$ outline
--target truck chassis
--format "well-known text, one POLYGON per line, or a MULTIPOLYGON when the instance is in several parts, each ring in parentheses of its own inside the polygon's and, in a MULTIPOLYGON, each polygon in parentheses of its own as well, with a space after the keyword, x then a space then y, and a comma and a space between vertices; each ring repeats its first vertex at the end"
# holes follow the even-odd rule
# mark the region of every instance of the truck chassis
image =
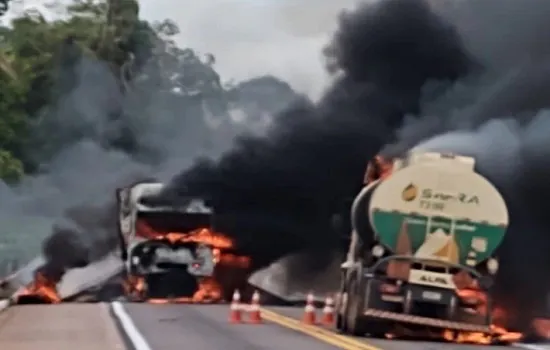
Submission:
POLYGON ((214 267, 212 260, 212 249, 208 246, 192 244, 172 244, 162 241, 150 241, 142 243, 131 250, 129 261, 131 265, 128 269, 129 278, 133 287, 129 294, 132 300, 138 302, 150 299, 179 298, 191 298, 198 289, 200 280, 212 276, 214 267), (180 251, 188 252, 192 260, 180 261, 170 261, 158 262, 156 249, 164 249, 176 253, 180 251), (135 279, 140 279, 142 283, 137 283, 135 279))
MULTIPOLYGON (((369 267, 360 262, 343 269, 340 290, 340 297, 337 303, 336 328, 344 333, 356 336, 362 336, 366 334, 375 337, 383 337, 389 332, 393 330, 396 324, 413 329, 446 329, 454 331, 491 333, 491 312, 486 312, 482 314, 472 312, 473 305, 465 304, 454 290, 408 283, 409 282, 389 278, 381 271, 381 267, 393 260, 408 261, 413 264, 427 261, 408 256, 391 256, 381 259, 369 267)), ((465 270, 478 281, 486 298, 485 307, 490 311, 492 307, 492 302, 489 291, 490 280, 474 269, 463 266, 448 264, 452 268, 465 270)))

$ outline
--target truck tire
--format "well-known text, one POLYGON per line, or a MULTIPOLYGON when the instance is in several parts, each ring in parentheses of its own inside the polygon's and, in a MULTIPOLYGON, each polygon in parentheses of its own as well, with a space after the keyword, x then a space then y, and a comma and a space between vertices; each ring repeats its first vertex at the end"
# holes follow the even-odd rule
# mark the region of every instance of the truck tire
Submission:
POLYGON ((452 319, 453 321, 467 323, 477 325, 486 326, 490 326, 492 323, 492 315, 493 303, 492 299, 490 295, 487 295, 487 301, 486 308, 487 312, 485 313, 474 314, 470 312, 468 312, 467 308, 463 307, 458 307, 452 319))
POLYGON ((365 298, 365 281, 361 274, 354 273, 349 283, 348 288, 345 318, 345 333, 355 336, 364 336, 368 330, 365 323, 363 314, 365 298))
POLYGON ((335 311, 336 316, 335 325, 336 329, 340 332, 345 332, 347 326, 346 323, 345 309, 347 304, 347 276, 346 271, 342 271, 341 276, 341 280, 339 290, 339 296, 336 302, 336 313, 335 311))

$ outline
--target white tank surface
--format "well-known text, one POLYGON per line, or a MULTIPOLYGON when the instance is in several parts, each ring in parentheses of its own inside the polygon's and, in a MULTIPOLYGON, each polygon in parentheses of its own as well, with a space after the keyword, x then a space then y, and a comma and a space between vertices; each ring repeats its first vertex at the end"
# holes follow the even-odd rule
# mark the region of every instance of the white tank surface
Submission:
POLYGON ((506 232, 509 222, 507 207, 500 193, 489 181, 474 170, 475 162, 474 158, 436 153, 415 153, 410 153, 407 158, 396 161, 392 174, 374 189, 368 209, 371 226, 381 243, 396 254, 413 255, 421 258, 441 260, 452 263, 473 266, 489 258, 502 241, 506 232))

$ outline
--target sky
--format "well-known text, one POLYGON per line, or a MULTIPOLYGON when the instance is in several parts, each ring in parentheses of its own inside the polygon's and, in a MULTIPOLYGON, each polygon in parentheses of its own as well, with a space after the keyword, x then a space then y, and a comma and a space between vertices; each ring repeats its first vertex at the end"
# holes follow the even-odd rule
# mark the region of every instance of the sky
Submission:
MULTIPOLYGON (((272 74, 286 81, 299 92, 307 94, 314 99, 320 95, 329 82, 329 76, 325 73, 322 51, 336 26, 338 13, 344 8, 351 7, 360 0, 202 0, 140 0, 140 14, 142 18, 152 21, 170 18, 180 26, 181 33, 175 38, 180 46, 193 48, 201 53, 213 53, 217 60, 216 67, 224 81, 240 81, 264 74, 272 74)), ((43 6, 53 0, 15 0, 16 4, 12 12, 35 7, 45 12, 47 17, 55 16, 43 6)), ((59 0, 61 4, 70 0, 59 0)))
POLYGON ((290 83, 295 89, 316 98, 327 85, 328 80, 321 51, 335 28, 338 14, 342 8, 352 6, 358 0, 207 0, 203 1, 187 0, 140 0, 142 17, 152 20, 167 18, 174 20, 180 27, 181 33, 177 38, 179 44, 193 48, 201 52, 212 52, 217 58, 216 66, 223 79, 228 80, 232 78, 238 81, 264 74, 272 74, 290 83))

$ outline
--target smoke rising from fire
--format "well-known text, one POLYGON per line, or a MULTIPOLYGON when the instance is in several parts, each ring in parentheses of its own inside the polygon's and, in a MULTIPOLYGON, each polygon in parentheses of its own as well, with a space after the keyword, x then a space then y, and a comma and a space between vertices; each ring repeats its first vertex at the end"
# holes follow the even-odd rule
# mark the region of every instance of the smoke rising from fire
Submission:
POLYGON ((547 135, 550 130, 550 77, 550 54, 547 41, 550 36, 550 27, 546 19, 550 11, 550 3, 543 1, 532 0, 519 3, 513 1, 485 2, 464 1, 456 3, 451 11, 444 7, 439 8, 443 16, 454 20, 469 51, 483 65, 483 69, 447 91, 443 99, 428 102, 423 105, 422 117, 405 124, 399 132, 398 142, 386 150, 403 150, 416 145, 417 149, 453 152, 475 156, 480 172, 489 178, 503 194, 509 206, 511 227, 499 252, 502 264, 497 280, 496 289, 500 302, 505 303, 519 318, 516 322, 523 323, 528 317, 548 314, 547 296, 550 290, 550 284, 545 275, 550 263, 547 252, 550 245, 550 236, 546 235, 547 219, 545 199, 550 193, 547 179, 550 174, 550 144, 547 135))
MULTIPOLYGON (((221 229, 235 236, 243 249, 253 255, 255 263, 262 265, 291 252, 303 249, 311 251, 311 261, 322 262, 324 256, 340 243, 338 235, 331 226, 331 215, 341 211, 345 216, 349 209, 342 204, 347 199, 351 199, 358 191, 367 161, 385 144, 392 140, 394 130, 401 125, 404 115, 419 112, 422 87, 428 82, 446 85, 464 76, 475 65, 466 52, 453 28, 432 12, 424 2, 391 0, 366 4, 351 12, 344 12, 341 16, 338 30, 326 51, 330 70, 338 74, 339 78, 317 105, 305 101, 282 113, 265 136, 245 136, 236 141, 233 148, 218 161, 201 161, 175 178, 165 195, 172 196, 189 193, 205 194, 212 198, 219 214, 218 223, 221 229)), ((297 269, 302 277, 304 269, 297 269)))
POLYGON ((494 181, 508 201, 511 213, 510 232, 501 250, 503 264, 497 286, 501 293, 500 302, 530 310, 543 309, 542 303, 550 286, 544 279, 544 272, 550 265, 547 249, 550 238, 546 237, 544 200, 550 193, 546 184, 550 168, 546 156, 549 113, 545 111, 550 90, 548 52, 550 3, 544 0, 514 1, 440 1, 386 0, 363 5, 355 11, 342 14, 339 29, 326 53, 330 62, 342 75, 316 106, 304 104, 284 113, 265 138, 245 137, 236 142, 232 150, 215 162, 202 161, 175 177, 166 196, 175 196, 188 192, 206 193, 217 202, 221 212, 220 224, 258 255, 270 259, 301 248, 313 249, 318 260, 334 246, 338 236, 330 228, 330 215, 339 210, 339 205, 356 194, 367 160, 381 149, 386 153, 401 153, 419 144, 418 148, 452 151, 475 155, 481 172, 494 181))
MULTIPOLYGON (((290 252, 309 249, 313 260, 318 263, 338 244, 339 236, 331 226, 331 215, 339 212, 347 218, 348 208, 343 204, 357 193, 367 161, 381 149, 388 153, 401 153, 413 147, 451 151, 475 155, 481 172, 491 179, 503 193, 509 204, 511 215, 510 231, 502 248, 502 267, 497 286, 509 292, 501 299, 525 310, 543 309, 541 305, 550 286, 543 276, 550 264, 545 221, 545 200, 550 191, 545 184, 550 174, 545 135, 550 114, 546 111, 550 89, 547 40, 550 36, 550 3, 545 0, 454 1, 384 0, 369 3, 343 15, 333 41, 326 52, 331 68, 340 75, 317 105, 304 99, 280 115, 266 135, 241 137, 219 160, 200 160, 188 170, 186 161, 169 157, 171 170, 175 167, 187 169, 174 178, 166 195, 172 197, 190 193, 206 194, 213 199, 220 214, 218 225, 233 236, 262 265, 290 252)), ((125 159, 116 152, 96 152, 89 146, 90 162, 112 161, 120 166, 106 169, 136 169, 134 162, 116 163, 113 159, 125 159)), ((84 182, 89 193, 111 196, 114 181, 99 188, 84 182)), ((91 168, 80 166, 78 174, 91 174, 91 168)), ((143 174, 155 174, 150 168, 145 168, 143 174)), ((308 269, 303 268, 299 277, 303 279, 308 269)), ((62 175, 54 181, 67 180, 62 175)), ((165 107, 152 105, 160 111, 165 107)))
MULTIPOLYGON (((3 224, 0 230, 0 238, 6 245, 0 245, 2 259, 17 258, 22 264, 41 251, 48 262, 44 270, 52 277, 59 278, 67 268, 79 266, 99 258, 117 246, 116 226, 115 189, 151 177, 167 179, 183 164, 191 164, 192 159, 200 154, 215 156, 228 146, 234 135, 244 130, 261 133, 272 113, 296 97, 290 86, 272 77, 263 77, 239 84, 224 97, 203 99, 199 96, 189 96, 174 90, 173 81, 152 81, 157 68, 154 62, 147 64, 138 72, 138 82, 130 85, 131 91, 123 94, 110 65, 85 55, 70 64, 66 62, 64 54, 72 51, 70 39, 62 48, 60 64, 56 72, 56 90, 61 91, 61 97, 54 99, 35 127, 34 138, 52 148, 38 147, 32 150, 32 155, 41 160, 51 156, 51 160, 45 162, 37 176, 25 178, 17 187, 10 188, 0 181, 0 216, 3 224), (279 100, 266 103, 265 90, 276 94, 279 100), (240 123, 234 121, 234 115, 239 115, 240 123)), ((187 67, 186 72, 192 72, 192 67, 187 67)), ((192 77, 200 80, 200 74, 192 77)))

